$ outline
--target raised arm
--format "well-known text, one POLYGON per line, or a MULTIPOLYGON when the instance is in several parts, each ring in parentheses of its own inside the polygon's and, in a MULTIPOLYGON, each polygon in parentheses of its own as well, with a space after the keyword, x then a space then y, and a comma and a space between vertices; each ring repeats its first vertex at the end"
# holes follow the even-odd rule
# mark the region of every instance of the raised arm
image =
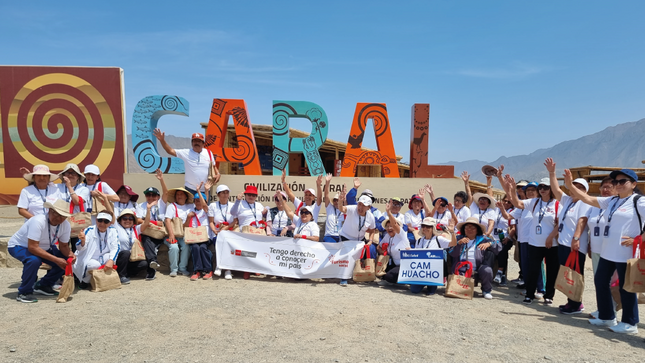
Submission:
POLYGON ((580 200, 584 203, 595 207, 600 208, 597 197, 592 197, 587 194, 582 192, 576 188, 573 184, 573 178, 570 170, 565 168, 564 173, 565 184, 571 195, 571 197, 580 200))
POLYGON ((492 176, 486 176, 487 184, 487 195, 494 197, 492 183, 492 176))
POLYGON ((202 207, 201 209, 206 213, 208 213, 208 205, 204 198, 203 199, 204 194, 200 191, 202 187, 204 184, 204 182, 201 182, 198 188, 198 193, 199 197, 202 207))
POLYGON ((387 201, 389 202, 386 205, 386 210, 387 216, 389 220, 389 224, 393 227, 394 231, 396 234, 400 233, 402 227, 398 224, 398 222, 395 217, 391 212, 391 201, 387 201))
POLYGON ((496 175, 500 184, 502 188, 505 192, 507 194, 511 193, 510 192, 508 185, 504 179, 504 175, 503 173, 504 169, 504 165, 500 165, 497 169, 497 171, 496 175))
POLYGON ((346 204, 349 205, 355 205, 357 204, 357 200, 356 196, 358 195, 358 189, 362 184, 359 178, 355 177, 353 182, 354 186, 353 188, 346 192, 346 204))
POLYGON ((167 196, 168 190, 167 186, 163 177, 163 172, 159 169, 158 168, 155 172, 155 177, 159 180, 162 190, 161 198, 163 202, 167 204, 168 199, 167 196))
POLYGON ((425 190, 424 188, 420 188, 418 194, 419 192, 419 195, 423 204, 423 208, 426 214, 426 216, 429 216, 434 215, 430 213, 432 212, 426 202, 425 197, 425 190))
POLYGON ((329 195, 329 190, 330 182, 332 179, 332 174, 330 173, 329 172, 326 176, 325 180, 324 191, 324 196, 325 208, 327 208, 332 201, 330 200, 329 195))
POLYGON ((165 140, 165 132, 162 132, 160 129, 156 128, 153 132, 154 135, 160 142, 165 151, 170 155, 176 157, 177 155, 175 149, 172 148, 165 140))
POLYGON ((348 213, 347 212, 347 209, 345 201, 346 195, 346 185, 343 185, 339 198, 339 203, 338 201, 339 206, 339 210, 344 214, 348 213))
MULTIPOLYGON (((289 219, 293 221, 294 216, 294 212, 291 209, 288 202, 287 204, 286 200, 284 203, 283 201, 283 206, 288 218, 289 219)), ((273 198, 282 198, 282 196, 278 191, 273 198)))
POLYGON ((322 203, 322 186, 323 176, 321 175, 319 175, 316 180, 317 189, 316 204, 316 205, 320 206, 322 203))
POLYGON ((469 206, 472 201, 472 194, 471 189, 469 184, 469 180, 470 176, 467 171, 463 171, 461 175, 462 180, 464 181, 464 185, 467 195, 467 200, 463 203, 467 206, 469 206))
POLYGON ((510 191, 506 194, 511 200, 511 202, 516 208, 523 209, 525 208, 524 203, 520 200, 519 199, 517 193, 515 192, 516 188, 516 184, 514 178, 507 174, 505 177, 509 190, 510 191))
POLYGON ((512 219, 514 219, 510 215, 504 208, 504 206, 502 202, 500 201, 499 200, 496 204, 503 218, 504 218, 510 221, 512 219))
POLYGON ((63 177, 63 182, 65 185, 71 198, 72 203, 75 205, 79 205, 81 203, 80 202, 79 198, 74 189, 71 185, 71 183, 68 177, 64 176, 63 177))
POLYGON ((151 212, 151 208, 154 206, 159 202, 155 201, 151 203, 149 203, 147 204, 146 213, 146 215, 144 220, 140 228, 142 232, 146 230, 150 224, 151 212))
POLYGON ((295 203, 295 197, 294 193, 291 190, 286 181, 286 170, 284 169, 283 168, 282 173, 281 180, 284 192, 286 193, 289 200, 295 203))
POLYGON ((562 191, 557 181, 556 170, 556 164, 552 158, 547 158, 544 163, 546 168, 549 173, 550 184, 551 190, 557 200, 560 201, 564 193, 562 191))

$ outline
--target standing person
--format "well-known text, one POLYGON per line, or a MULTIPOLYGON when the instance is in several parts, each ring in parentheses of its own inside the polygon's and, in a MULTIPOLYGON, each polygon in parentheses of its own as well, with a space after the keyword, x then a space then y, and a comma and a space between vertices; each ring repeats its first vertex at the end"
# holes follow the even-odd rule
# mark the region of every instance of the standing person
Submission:
POLYGON ((65 169, 59 173, 59 177, 64 183, 58 184, 59 194, 64 201, 74 204, 74 209, 72 213, 73 214, 80 212, 80 201, 79 196, 84 202, 91 199, 89 190, 82 184, 84 177, 77 165, 71 163, 66 165, 65 169))
MULTIPOLYGON (((193 281, 197 281, 201 276, 205 280, 212 279, 213 275, 213 264, 212 266, 213 253, 207 248, 210 244, 210 239, 206 242, 190 244, 190 248, 193 262, 193 274, 190 279, 193 281)), ((189 211, 184 227, 196 227, 200 225, 206 226, 209 225, 208 214, 209 207, 205 199, 206 197, 204 193, 197 192, 194 196, 194 210, 189 211)))
POLYGON ((270 209, 267 215, 267 224, 266 228, 268 236, 286 236, 293 237, 293 232, 292 234, 293 226, 292 219, 288 217, 284 206, 287 204, 287 194, 279 190, 274 197, 275 207, 270 209))
POLYGON ((286 181, 286 172, 283 168, 281 180, 283 189, 289 200, 292 200, 296 209, 294 213, 298 214, 301 207, 306 206, 313 206, 313 213, 314 221, 318 221, 319 214, 322 203, 322 175, 318 176, 316 179, 317 190, 310 188, 305 190, 304 196, 304 200, 301 200, 294 194, 286 181))
POLYGON ((23 269, 21 285, 18 289, 17 302, 34 303, 38 301, 30 295, 36 293, 51 296, 58 294, 52 287, 64 274, 67 263, 66 259, 75 257, 69 246, 71 227, 66 218, 71 216, 65 202, 59 199, 53 203, 45 202, 42 207, 47 208, 47 214, 41 213, 28 219, 22 226, 8 241, 8 251, 10 255, 23 263, 23 269), (37 282, 39 268, 44 262, 51 267, 44 277, 37 282))
MULTIPOLYGON (((456 228, 456 225, 465 221, 471 215, 470 208, 466 204, 468 199, 468 195, 463 191, 458 191, 453 197, 453 216, 456 217, 456 221, 454 223, 456 228)), ((455 233, 458 232, 456 229, 455 233)))
MULTIPOLYGON (((83 174, 84 174, 85 181, 82 185, 88 189, 90 196, 102 201, 107 204, 109 202, 118 202, 119 198, 111 187, 105 182, 101 180, 100 175, 101 173, 99 168, 96 165, 90 164, 85 167, 83 174)), ((93 211, 93 202, 92 197, 87 199, 85 207, 85 211, 92 213, 93 211)), ((93 212, 92 217, 92 225, 96 225, 96 216, 93 212)))
POLYGON ((642 198, 637 187, 638 176, 633 170, 624 169, 611 172, 609 176, 613 179, 613 183, 616 187, 617 196, 609 197, 592 197, 578 190, 573 184, 573 179, 570 171, 565 169, 565 184, 573 197, 578 199, 587 204, 607 211, 602 217, 605 221, 605 229, 597 231, 604 237, 598 268, 594 278, 599 316, 588 321, 593 325, 610 327, 612 331, 620 333, 636 334, 638 330, 639 315, 637 300, 637 294, 628 292, 623 288, 628 259, 633 257, 632 243, 634 238, 643 233, 642 222, 645 211, 645 198, 642 198), (621 323, 617 324, 609 284, 614 271, 618 273, 621 301, 623 310, 621 323))
MULTIPOLYGON (((382 228, 382 223, 385 219, 386 216, 373 205, 376 203, 376 199, 373 193, 370 189, 366 189, 358 196, 365 196, 369 197, 372 201, 372 206, 370 207, 370 211, 374 217, 380 234, 386 233, 382 228)), ((355 176, 353 183, 354 187, 346 193, 346 205, 357 205, 357 197, 358 189, 362 184, 359 178, 355 176)))
MULTIPOLYGON (((260 226, 265 223, 263 222, 264 216, 267 212, 264 208, 261 203, 257 202, 257 187, 252 185, 248 185, 243 193, 238 194, 236 200, 231 209, 231 215, 238 219, 240 230, 244 233, 252 227, 262 228, 260 226)), ((250 279, 250 272, 244 272, 243 277, 245 279, 250 279)))
POLYGON ((181 218, 182 224, 186 222, 188 215, 194 207, 194 196, 183 188, 173 188, 168 191, 168 203, 165 216, 165 225, 168 232, 168 238, 164 243, 169 247, 170 277, 176 277, 178 272, 185 276, 191 276, 187 269, 188 261, 190 257, 190 249, 185 243, 183 237, 176 237, 172 222, 172 218, 181 218))
POLYGON ((122 185, 122 186, 118 188, 116 192, 120 200, 114 203, 114 209, 115 215, 119 215, 123 210, 128 209, 135 211, 138 209, 137 203, 139 195, 132 190, 132 188, 126 185, 122 185))
MULTIPOLYGON (((558 234, 558 216, 562 209, 560 204, 555 198, 550 186, 550 178, 543 178, 538 185, 539 198, 521 201, 515 194, 510 193, 512 203, 516 208, 529 210, 533 215, 532 223, 529 230, 528 261, 528 272, 525 276, 526 288, 526 296, 523 302, 529 305, 536 298, 535 294, 541 269, 542 259, 546 264, 546 281, 544 299, 545 305, 552 305, 555 292, 555 284, 560 265, 559 261, 557 240, 558 234)), ((514 179, 507 174, 507 183, 512 189, 516 188, 514 179)))
MULTIPOLYGON (((214 202, 209 205, 208 213, 210 230, 212 234, 211 240, 215 245, 219 232, 227 230, 232 230, 234 227, 236 219, 231 213, 231 211, 233 204, 229 202, 230 189, 225 185, 222 184, 217 187, 216 193, 218 201, 214 202)), ((225 280, 232 280, 232 274, 230 270, 225 270, 225 280)), ((214 271, 214 275, 221 276, 221 269, 216 266, 214 271)), ((218 251, 216 247, 214 251, 218 251)))
POLYGON ((29 182, 28 186, 22 189, 19 198, 17 205, 19 215, 25 218, 25 222, 34 216, 48 213, 48 209, 43 205, 48 202, 52 205, 59 197, 58 188, 52 183, 60 177, 50 172, 48 166, 44 165, 35 165, 32 173, 27 173, 23 174, 23 178, 29 182))
POLYGON ((328 173, 325 178, 324 193, 324 199, 326 214, 325 234, 323 238, 323 242, 340 242, 340 237, 339 232, 341 228, 344 217, 339 208, 339 198, 340 194, 336 193, 331 201, 329 195, 330 183, 332 179, 332 174, 328 173))
MULTIPOLYGON (((558 252, 560 265, 565 266, 568 258, 572 251, 578 253, 578 265, 580 269, 580 273, 584 276, 584 269, 586 256, 588 248, 587 215, 591 206, 582 202, 575 196, 571 197, 561 191, 557 181, 556 164, 551 157, 545 160, 545 165, 549 173, 549 177, 551 185, 551 189, 555 197, 564 206, 563 213, 559 219, 558 232, 558 252)), ((579 302, 567 299, 567 304, 560 306, 560 312, 567 315, 578 314, 584 312, 584 306, 581 301, 579 302)), ((585 194, 588 192, 589 187, 587 181, 581 177, 573 181, 573 186, 585 194)))
POLYGON ((140 241, 142 226, 136 224, 137 219, 134 212, 129 209, 124 209, 120 214, 114 226, 117 232, 117 237, 120 247, 116 260, 117 270, 122 284, 130 284, 130 277, 136 276, 139 272, 148 268, 148 264, 145 260, 130 262, 131 250, 136 240, 140 241))
POLYGON ((165 132, 161 132, 157 127, 153 132, 156 138, 160 141, 163 148, 169 155, 177 157, 184 161, 185 169, 185 178, 184 189, 188 191, 191 196, 195 194, 201 183, 201 192, 206 192, 204 186, 209 178, 211 172, 214 178, 212 184, 216 184, 220 178, 220 174, 216 167, 216 160, 212 153, 209 149, 204 148, 205 140, 204 136, 200 133, 193 133, 191 139, 191 149, 182 149, 174 150, 165 140, 165 132))
POLYGON ((141 242, 144 249, 148 266, 146 277, 147 282, 156 279, 156 271, 160 266, 157 260, 157 250, 158 246, 164 243, 164 239, 151 237, 143 233, 149 224, 153 224, 157 226, 163 226, 164 224, 168 198, 168 190, 161 171, 157 168, 156 173, 156 177, 160 182, 162 189, 162 193, 155 187, 149 187, 143 191, 146 202, 139 204, 136 213, 137 218, 141 224, 141 242))
POLYGON ((91 278, 89 271, 98 269, 103 266, 108 270, 112 270, 116 264, 116 260, 120 250, 120 246, 118 238, 118 234, 115 227, 111 226, 114 219, 110 206, 108 209, 102 212, 97 215, 97 224, 89 227, 84 231, 80 231, 79 236, 80 242, 77 243, 76 260, 73 266, 73 271, 75 275, 81 283, 79 288, 84 289, 88 288, 91 278))
POLYGON ((502 199, 502 201, 497 203, 497 207, 496 211, 497 215, 494 226, 493 235, 493 239, 501 243, 503 247, 497 256, 498 266, 498 270, 493 282, 497 283, 501 286, 507 286, 508 255, 509 250, 514 246, 510 237, 512 227, 509 222, 514 218, 510 214, 514 209, 509 197, 505 194, 502 199))

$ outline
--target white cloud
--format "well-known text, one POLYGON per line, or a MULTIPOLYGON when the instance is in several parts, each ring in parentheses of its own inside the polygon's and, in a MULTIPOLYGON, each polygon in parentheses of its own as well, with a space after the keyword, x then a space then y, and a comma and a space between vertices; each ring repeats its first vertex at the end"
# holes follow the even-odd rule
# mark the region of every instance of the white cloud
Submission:
POLYGON ((549 71, 552 69, 551 68, 518 63, 504 68, 472 68, 459 70, 454 73, 459 75, 478 78, 501 79, 522 79, 530 76, 549 71))

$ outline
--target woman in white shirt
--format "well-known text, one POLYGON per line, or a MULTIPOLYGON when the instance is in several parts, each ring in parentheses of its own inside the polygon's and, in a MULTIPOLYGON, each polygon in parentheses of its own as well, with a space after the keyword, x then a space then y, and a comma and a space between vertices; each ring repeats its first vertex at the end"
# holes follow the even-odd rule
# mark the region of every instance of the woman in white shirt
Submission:
MULTIPOLYGON (((441 224, 435 219, 430 217, 426 217, 421 224, 423 236, 417 241, 415 249, 445 249, 457 245, 456 235, 452 223, 445 225, 445 230, 451 237, 451 239, 446 238, 441 231, 436 230, 438 224, 441 224)), ((423 289, 426 286, 428 287, 427 291, 427 295, 434 295, 438 286, 430 285, 410 285, 410 291, 413 293, 420 293, 423 289)), ((444 254, 444 264, 446 263, 444 254)))
POLYGON ((119 199, 118 201, 114 203, 114 207, 115 215, 120 215, 121 211, 125 209, 129 209, 133 211, 137 211, 137 203, 139 195, 133 191, 131 187, 126 185, 123 185, 117 189, 116 193, 119 199))
POLYGON ((287 204, 285 204, 285 211, 290 219, 293 221, 294 229, 293 239, 305 239, 315 241, 319 241, 319 237, 320 231, 319 227, 315 221, 313 221, 313 214, 314 208, 311 206, 304 206, 300 208, 300 215, 298 216, 293 213, 287 204))
POLYGON ((166 210, 165 221, 165 225, 168 232, 168 239, 164 242, 169 248, 168 252, 170 264, 170 272, 169 276, 176 277, 178 272, 185 276, 189 276, 190 274, 187 269, 188 261, 190 257, 190 249, 185 243, 183 237, 176 237, 172 222, 172 218, 180 218, 183 225, 186 221, 189 213, 194 207, 194 196, 183 188, 175 188, 168 191, 168 204, 166 210))
POLYGON ((48 166, 44 165, 35 165, 32 173, 25 173, 22 177, 29 182, 29 185, 21 190, 17 205, 19 214, 27 220, 36 215, 45 214, 49 211, 42 206, 46 202, 54 203, 59 197, 58 188, 52 183, 60 177, 50 172, 48 166))
MULTIPOLYGON (((546 263, 546 277, 545 292, 543 296, 545 305, 552 305, 555 292, 555 284, 560 265, 559 261, 557 236, 558 232, 557 221, 562 208, 560 204, 555 198, 550 186, 550 178, 543 178, 538 185, 539 198, 519 200, 516 194, 510 193, 512 204, 519 209, 525 209, 533 214, 532 225, 529 230, 528 253, 528 273, 524 274, 527 293, 523 302, 530 305, 536 297, 535 293, 543 259, 546 263)), ((509 190, 516 190, 515 180, 507 174, 506 179, 509 190)))
MULTIPOLYGON (((105 182, 100 180, 100 169, 96 165, 90 164, 85 167, 83 174, 85 178, 85 183, 83 184, 89 191, 91 197, 101 197, 101 194, 107 195, 109 201, 114 202, 119 201, 119 198, 111 187, 105 182)), ((92 212, 93 205, 90 197, 90 201, 86 201, 86 212, 92 212)), ((93 222, 95 222, 95 216, 93 216, 93 222)))
POLYGON ((131 262, 130 257, 133 246, 137 241, 141 242, 141 226, 136 224, 136 217, 134 211, 125 208, 120 214, 114 226, 117 232, 117 236, 120 246, 120 250, 116 260, 117 270, 122 284, 130 284, 130 277, 136 276, 139 272, 147 269, 148 265, 147 260, 131 262))
POLYGON ((408 228, 407 237, 412 248, 414 248, 416 241, 419 237, 419 229, 424 218, 431 213, 427 205, 425 199, 425 188, 419 189, 419 194, 412 195, 408 205, 409 210, 404 214, 404 221, 408 228))
MULTIPOLYGON (((231 209, 231 214, 237 219, 240 226, 240 230, 244 233, 250 233, 251 227, 258 228, 260 232, 265 233, 266 224, 264 221, 264 216, 267 212, 262 205, 257 201, 257 187, 252 185, 248 185, 243 193, 238 194, 236 200, 231 209)), ((244 272, 243 277, 245 279, 250 279, 250 272, 244 272)))
MULTIPOLYGON (((230 189, 225 184, 219 184, 216 190, 218 201, 214 202, 209 205, 208 213, 210 230, 212 234, 210 238, 215 245, 219 232, 227 230, 232 230, 235 226, 237 220, 232 216, 231 211, 233 204, 229 202, 230 189)), ((230 270, 225 270, 225 279, 230 280, 232 279, 232 274, 230 270)), ((216 266, 214 271, 214 275, 221 276, 221 269, 216 266)))
POLYGON ((378 284, 384 286, 396 284, 398 282, 398 278, 400 267, 400 250, 410 250, 411 248, 406 234, 402 227, 403 224, 400 218, 398 220, 391 212, 391 202, 386 203, 386 212, 387 218, 382 223, 383 227, 386 231, 378 249, 380 253, 385 255, 387 253, 390 257, 390 262, 386 269, 386 274, 382 277, 382 281, 378 284))
POLYGON ((344 220, 344 216, 339 207, 339 198, 340 194, 336 193, 334 197, 330 201, 329 191, 332 178, 332 174, 327 174, 324 187, 324 200, 326 212, 325 234, 323 238, 323 242, 340 242, 340 237, 339 232, 342 226, 342 221, 344 220))
MULTIPOLYGON (((207 242, 190 244, 190 248, 192 256, 193 266, 193 274, 190 279, 193 281, 197 281, 200 277, 205 280, 212 279, 213 275, 213 268, 212 261, 213 255, 208 247, 212 241, 208 240, 207 242)), ((208 213, 209 208, 205 199, 206 197, 204 193, 196 192, 194 196, 194 210, 190 211, 184 224, 184 227, 190 227, 195 228, 199 226, 209 226, 208 213)), ((200 183, 198 190, 203 186, 200 183)))
POLYGON ((279 191, 274 196, 275 207, 270 209, 267 215, 267 224, 266 231, 268 236, 286 236, 293 237, 293 230, 294 226, 291 218, 289 218, 284 207, 287 203, 287 197, 286 193, 279 191))
POLYGON ((623 169, 610 173, 618 195, 613 197, 592 197, 575 188, 571 172, 565 168, 565 184, 571 193, 572 197, 577 198, 583 202, 592 206, 606 211, 602 217, 605 221, 604 229, 596 231, 604 237, 598 268, 594 278, 599 316, 589 320, 593 325, 610 327, 612 331, 620 333, 636 334, 639 317, 637 298, 637 294, 628 292, 623 287, 627 265, 627 260, 633 257, 632 243, 634 238, 643 233, 642 222, 645 212, 645 198, 641 197, 637 188, 638 175, 631 169, 623 169), (618 272, 621 301, 623 310, 621 323, 617 323, 615 316, 609 284, 614 271, 618 272))
POLYGON ((117 231, 111 225, 113 221, 113 216, 111 211, 103 211, 97 215, 97 224, 89 227, 83 232, 79 233, 80 242, 77 242, 76 260, 73 266, 73 271, 76 276, 81 282, 80 288, 84 289, 88 288, 91 277, 89 271, 98 269, 103 266, 106 270, 111 270, 116 263, 116 259, 119 253, 120 247, 117 231))

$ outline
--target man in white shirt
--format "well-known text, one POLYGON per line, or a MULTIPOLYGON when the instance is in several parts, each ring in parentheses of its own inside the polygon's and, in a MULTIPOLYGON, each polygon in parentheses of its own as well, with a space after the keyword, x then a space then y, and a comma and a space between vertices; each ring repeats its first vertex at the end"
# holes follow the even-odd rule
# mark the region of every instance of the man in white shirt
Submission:
POLYGON ((44 207, 49 209, 47 214, 40 214, 29 219, 10 239, 8 245, 9 254, 23 263, 22 283, 18 289, 17 301, 27 303, 34 303, 38 301, 30 296, 33 292, 49 296, 59 294, 51 287, 64 275, 68 257, 74 259, 74 255, 69 247, 71 227, 66 219, 71 216, 67 202, 59 199, 53 203, 45 202, 44 207), (43 278, 36 283, 38 276, 38 270, 44 262, 52 267, 43 278))
MULTIPOLYGON (((153 132, 156 138, 160 141, 163 148, 169 155, 177 157, 184 161, 185 171, 185 189, 194 195, 201 184, 205 185, 209 177, 210 171, 215 179, 213 185, 219 181, 220 175, 216 167, 216 161, 215 157, 210 150, 204 148, 205 140, 204 135, 197 133, 192 134, 191 141, 192 149, 182 149, 174 150, 165 140, 165 133, 157 128, 153 132)), ((207 192, 202 185, 201 192, 207 192)))

